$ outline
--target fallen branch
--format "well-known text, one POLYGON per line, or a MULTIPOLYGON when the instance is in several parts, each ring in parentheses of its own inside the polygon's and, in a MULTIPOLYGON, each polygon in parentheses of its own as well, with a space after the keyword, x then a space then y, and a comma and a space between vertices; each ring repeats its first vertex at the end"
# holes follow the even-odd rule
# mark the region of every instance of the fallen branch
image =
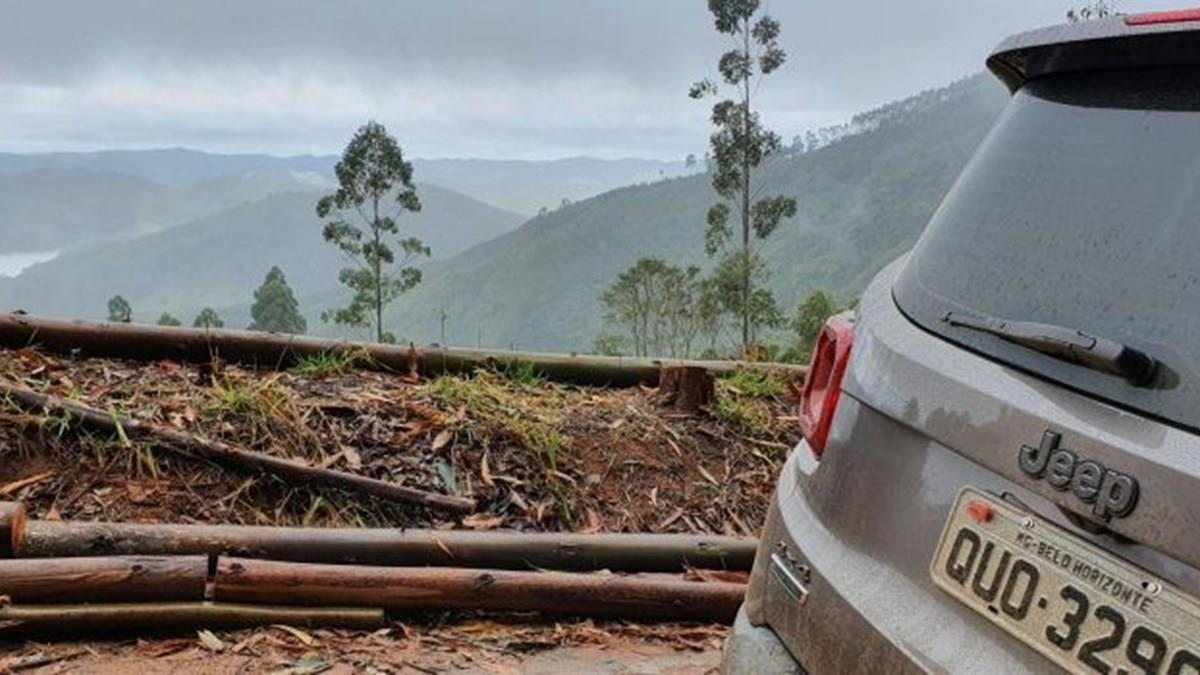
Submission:
POLYGON ((6 596, 15 603, 93 602, 121 602, 203 600, 208 574, 208 558, 203 556, 182 557, 101 557, 36 560, 0 560, 0 596, 6 596))
POLYGON ((402 486, 393 483, 325 468, 308 466, 298 462, 253 451, 170 428, 120 416, 51 395, 42 394, 24 387, 0 381, 0 395, 24 408, 57 415, 65 415, 84 427, 111 433, 123 433, 126 437, 150 440, 159 446, 186 456, 199 458, 221 465, 268 473, 292 483, 311 483, 379 497, 391 501, 420 505, 428 508, 462 514, 474 512, 475 500, 439 494, 402 486))
POLYGON ((561 615, 648 619, 732 622, 746 590, 743 584, 723 582, 695 582, 672 579, 628 577, 619 575, 460 569, 456 568, 413 568, 325 565, 242 559, 219 558, 214 584, 215 599, 224 602, 263 602, 275 604, 382 606, 390 612, 399 612, 454 609, 514 612, 538 612, 561 615))
POLYGON ((382 565, 475 567, 480 568, 677 572, 692 567, 737 570, 751 569, 758 541, 751 537, 657 534, 600 534, 487 532, 351 528, 344 529, 209 525, 139 524, 82 522, 29 521, 20 556, 34 558, 110 555, 224 555, 304 562, 382 565))
POLYGON ((117 633, 121 632, 214 629, 237 629, 280 624, 292 626, 321 627, 337 627, 361 630, 372 630, 385 626, 385 617, 382 609, 326 607, 280 607, 198 602, 180 603, 67 605, 22 606, 12 605, 0 608, 0 638, 32 635, 117 633))
POLYGON ((366 354, 371 358, 362 366, 405 374, 415 369, 422 374, 470 373, 479 368, 504 369, 517 365, 529 365, 547 379, 584 385, 626 387, 657 383, 662 366, 699 366, 715 374, 729 373, 744 367, 781 372, 802 380, 808 368, 789 364, 612 357, 571 354, 530 353, 432 346, 409 347, 260 332, 63 320, 14 313, 0 317, 0 346, 19 348, 36 345, 63 354, 77 353, 83 356, 148 360, 167 359, 206 363, 218 356, 224 360, 273 369, 292 365, 304 358, 331 352, 366 354))

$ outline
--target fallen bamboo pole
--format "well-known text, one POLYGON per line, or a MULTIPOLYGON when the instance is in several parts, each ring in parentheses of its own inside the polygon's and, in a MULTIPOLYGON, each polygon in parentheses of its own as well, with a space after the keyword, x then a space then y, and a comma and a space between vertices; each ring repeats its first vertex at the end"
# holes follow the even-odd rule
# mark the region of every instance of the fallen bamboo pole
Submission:
POLYGON ((471 513, 475 508, 474 500, 425 491, 367 477, 319 467, 308 466, 295 461, 253 451, 170 428, 120 416, 55 396, 42 394, 21 386, 0 381, 0 396, 27 409, 67 415, 85 427, 110 433, 123 433, 128 437, 149 440, 162 447, 190 457, 203 459, 221 465, 268 473, 292 483, 312 483, 375 496, 390 501, 420 505, 428 508, 460 514, 471 513))
POLYGON ((303 562, 378 565, 479 567, 483 568, 676 572, 691 567, 742 570, 751 569, 758 541, 750 537, 660 534, 615 534, 529 533, 347 528, 308 528, 219 525, 189 525, 40 521, 29 521, 20 556, 32 558, 110 555, 226 555, 303 562))
POLYGON ((364 353, 370 357, 363 367, 403 372, 414 369, 423 374, 469 373, 479 368, 504 368, 527 363, 548 379, 584 385, 626 387, 657 383, 662 366, 701 367, 717 375, 745 368, 773 370, 802 380, 808 368, 789 364, 637 358, 453 348, 437 346, 410 347, 271 333, 57 319, 14 313, 0 316, 0 347, 21 348, 34 345, 60 353, 96 357, 209 362, 216 356, 224 360, 273 369, 289 366, 303 358, 330 352, 364 353))
POLYGON ((220 558, 212 588, 216 601, 306 605, 383 606, 389 613, 448 609, 543 613, 576 616, 732 622, 745 593, 745 584, 628 577, 619 575, 460 569, 456 568, 411 568, 326 565, 229 558, 220 558))
POLYGON ((313 607, 236 605, 224 603, 186 602, 180 603, 61 605, 26 606, 16 605, 0 607, 0 638, 63 634, 89 634, 140 631, 170 631, 208 629, 238 629, 280 624, 292 626, 317 627, 336 627, 360 630, 373 630, 385 626, 385 615, 380 608, 313 607))
POLYGON ((17 559, 0 561, 0 596, 6 596, 14 603, 185 601, 203 601, 209 570, 208 558, 204 556, 140 557, 99 557, 34 560, 17 559))
POLYGON ((27 520, 24 505, 18 502, 0 502, 0 558, 11 558, 17 556, 25 536, 25 531, 27 520))

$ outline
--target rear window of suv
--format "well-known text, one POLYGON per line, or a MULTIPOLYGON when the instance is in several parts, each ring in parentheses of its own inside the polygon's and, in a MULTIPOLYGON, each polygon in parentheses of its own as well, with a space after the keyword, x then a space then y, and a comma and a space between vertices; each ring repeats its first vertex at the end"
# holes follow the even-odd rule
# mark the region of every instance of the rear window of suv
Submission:
POLYGON ((899 308, 919 325, 969 349, 1110 402, 1195 430, 1200 424, 1200 128, 1200 69, 1158 69, 1068 74, 1032 81, 1020 89, 929 223, 893 290, 899 308), (1065 326, 1136 348, 1161 361, 1160 377, 1152 386, 1136 387, 1115 376, 1073 365, 986 334, 953 327, 943 320, 948 311, 1065 326))

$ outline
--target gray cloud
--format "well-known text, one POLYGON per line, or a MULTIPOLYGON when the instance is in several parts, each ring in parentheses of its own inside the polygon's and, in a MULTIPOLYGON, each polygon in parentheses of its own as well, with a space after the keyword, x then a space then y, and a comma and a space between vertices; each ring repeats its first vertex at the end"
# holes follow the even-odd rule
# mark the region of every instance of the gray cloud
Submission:
MULTIPOLYGON (((108 0, 104 2, 0 0, 0 151, 180 145, 227 151, 336 152, 357 125, 370 116, 384 122, 415 155, 428 156, 552 157, 577 154, 675 157, 703 149, 708 130, 706 106, 686 99, 689 82, 709 74, 725 42, 713 33, 703 0, 340 0, 336 2, 289 0, 108 0)), ((781 21, 790 63, 763 85, 760 102, 770 123, 786 137, 808 128, 840 121, 859 111, 977 71, 989 50, 1006 34, 1059 21, 1071 3, 1048 0, 925 0, 867 5, 834 1, 765 0, 764 5, 781 21)), ((1126 0, 1119 8, 1135 12, 1149 6, 1142 0, 1126 0)))

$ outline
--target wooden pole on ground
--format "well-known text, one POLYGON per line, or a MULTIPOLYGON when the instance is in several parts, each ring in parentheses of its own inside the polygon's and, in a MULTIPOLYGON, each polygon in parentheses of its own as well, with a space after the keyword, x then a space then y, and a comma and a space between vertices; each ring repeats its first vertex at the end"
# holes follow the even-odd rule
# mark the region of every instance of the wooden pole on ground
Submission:
POLYGON ((0 395, 26 409, 56 414, 65 414, 84 427, 111 433, 123 432, 128 437, 148 440, 164 448, 189 457, 202 459, 224 466, 272 474, 292 484, 317 484, 375 496, 390 501, 419 505, 432 509, 461 514, 472 513, 475 508, 475 500, 425 491, 367 477, 319 467, 310 466, 291 460, 253 451, 170 428, 116 415, 55 396, 43 394, 18 385, 0 381, 0 395))
POLYGON ((280 607, 198 602, 176 603, 55 605, 30 606, 16 605, 0 607, 0 638, 66 634, 97 634, 141 631, 154 632, 207 629, 237 629, 280 624, 292 626, 317 627, 336 627, 360 630, 374 630, 386 625, 383 610, 376 608, 303 607, 280 607))
POLYGON ((0 346, 15 348, 36 346, 63 354, 76 353, 86 357, 125 358, 144 360, 174 360, 207 363, 217 358, 263 368, 276 369, 292 365, 302 358, 330 352, 357 352, 370 357, 361 367, 406 373, 414 368, 423 375, 470 373, 479 368, 504 368, 528 364, 549 380, 585 385, 623 387, 658 383, 660 368, 673 365, 702 367, 717 375, 745 368, 771 370, 802 380, 807 367, 785 364, 616 357, 570 354, 555 354, 432 346, 409 347, 260 332, 55 319, 16 313, 0 316, 0 346))
POLYGON ((228 558, 219 558, 213 591, 216 601, 279 604, 382 606, 390 612, 402 612, 457 609, 639 619, 732 622, 745 593, 745 584, 725 582, 701 582, 616 575, 437 568, 415 568, 326 565, 228 558))
POLYGON ((487 532, 372 528, 318 528, 37 521, 29 521, 21 556, 33 558, 110 555, 227 555, 304 562, 412 566, 428 565, 484 568, 677 572, 689 567, 741 570, 751 569, 758 542, 752 537, 664 534, 594 534, 487 532))
POLYGON ((208 558, 204 556, 174 557, 111 557, 65 558, 38 560, 20 559, 0 560, 0 596, 6 596, 15 603, 170 601, 184 600, 197 601, 203 600, 209 569, 208 558))

